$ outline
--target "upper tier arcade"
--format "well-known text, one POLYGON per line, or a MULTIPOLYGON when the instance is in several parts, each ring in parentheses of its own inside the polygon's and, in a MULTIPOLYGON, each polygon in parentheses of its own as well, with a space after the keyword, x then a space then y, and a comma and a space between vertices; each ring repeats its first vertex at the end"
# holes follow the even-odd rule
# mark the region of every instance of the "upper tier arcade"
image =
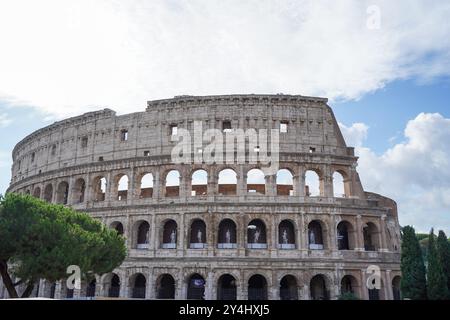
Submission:
POLYGON ((142 112, 120 115, 109 109, 89 113, 57 122, 34 132, 18 143, 13 151, 12 184, 32 176, 64 168, 98 162, 145 157, 153 159, 168 158, 175 143, 170 141, 172 127, 192 129, 193 120, 202 121, 203 129, 214 128, 222 129, 224 123, 234 128, 246 129, 250 128, 261 129, 279 128, 284 125, 287 132, 280 133, 280 160, 314 153, 312 156, 336 160, 349 165, 356 164, 353 149, 347 147, 340 131, 333 113, 326 99, 288 95, 228 95, 199 97, 191 96, 182 96, 164 100, 149 101, 146 112, 142 112))

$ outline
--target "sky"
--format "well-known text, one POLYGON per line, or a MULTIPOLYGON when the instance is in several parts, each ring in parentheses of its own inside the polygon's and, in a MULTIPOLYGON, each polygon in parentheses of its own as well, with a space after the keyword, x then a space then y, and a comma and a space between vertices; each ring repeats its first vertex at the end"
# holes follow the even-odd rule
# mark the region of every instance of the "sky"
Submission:
POLYGON ((145 109, 146 101, 186 94, 193 95, 247 93, 286 93, 327 97, 335 113, 348 145, 355 146, 359 161, 358 171, 365 189, 391 197, 398 202, 401 225, 414 225, 418 231, 427 232, 432 227, 450 232, 450 20, 450 2, 427 0, 368 1, 236 0, 223 1, 173 0, 130 1, 0 0, 0 192, 6 190, 10 177, 11 151, 15 144, 28 134, 59 119, 107 107, 121 114, 145 109))

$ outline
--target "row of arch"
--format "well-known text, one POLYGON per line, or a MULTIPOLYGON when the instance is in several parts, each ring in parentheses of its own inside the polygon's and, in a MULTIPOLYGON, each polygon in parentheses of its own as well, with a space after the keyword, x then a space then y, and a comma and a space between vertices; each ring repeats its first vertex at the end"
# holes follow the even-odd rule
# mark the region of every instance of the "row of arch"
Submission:
MULTIPOLYGON (((38 186, 32 191, 32 196, 41 197, 45 200, 51 202, 54 198, 55 203, 68 204, 71 190, 73 204, 83 203, 86 199, 86 181, 82 178, 78 178, 71 187, 66 180, 57 184, 54 196, 54 185, 46 184, 43 191, 38 186)), ((231 168, 221 170, 218 174, 217 193, 223 195, 236 195, 238 191, 238 180, 236 172, 231 168)), ((276 188, 275 195, 282 196, 293 196, 295 187, 293 172, 288 169, 282 169, 277 172, 275 180, 276 188)), ((247 192, 256 194, 265 195, 267 190, 267 179, 262 170, 254 168, 246 173, 247 192)), ((309 170, 305 173, 304 196, 324 196, 323 180, 320 171, 309 170)), ((190 177, 191 196, 204 196, 208 194, 208 172, 203 169, 194 170, 190 177)), ((163 179, 164 183, 162 195, 166 197, 175 197, 180 196, 181 177, 179 170, 168 170, 163 179)), ((118 174, 113 179, 113 199, 120 201, 127 200, 130 195, 130 178, 125 174, 118 174)), ((136 196, 140 198, 153 198, 155 179, 151 172, 139 174, 136 196)), ((333 175, 333 188, 335 197, 348 197, 350 193, 349 182, 344 171, 336 171, 333 175)), ((108 183, 106 177, 99 175, 92 180, 92 201, 105 201, 108 183)), ((28 189, 26 193, 31 193, 28 189)))
MULTIPOLYGON (((260 219, 253 219, 248 224, 246 230, 246 246, 250 249, 267 249, 268 245, 266 224, 260 219)), ((237 248, 238 230, 235 222, 231 219, 227 218, 219 222, 217 236, 217 248, 222 249, 230 249, 237 248)), ((313 220, 307 225, 308 239, 308 248, 311 250, 317 250, 328 249, 330 245, 326 240, 327 226, 320 220, 313 220)), ((336 230, 337 250, 353 250, 357 247, 356 230, 350 222, 345 220, 338 223, 336 230)), ((191 221, 188 236, 188 245, 190 249, 203 249, 207 247, 207 227, 205 223, 202 219, 196 218, 191 221)), ((290 220, 282 220, 278 226, 278 249, 295 249, 298 247, 295 224, 290 220)), ((177 248, 178 240, 178 226, 176 220, 168 219, 163 222, 160 229, 160 247, 163 249, 173 249, 177 248)), ((134 247, 138 249, 144 249, 149 247, 150 237, 150 224, 146 221, 141 220, 135 223, 133 229, 132 242, 134 247)), ((373 222, 369 222, 364 225, 362 230, 364 243, 364 249, 367 251, 377 251, 380 247, 379 231, 377 227, 373 222)), ((110 227, 116 230, 119 234, 124 235, 124 228, 121 222, 116 221, 110 224, 110 227)))
MULTIPOLYGON (((123 297, 123 287, 119 275, 114 272, 103 277, 102 292, 96 292, 96 279, 88 283, 85 288, 86 297, 102 296, 113 297, 123 297)), ((316 274, 309 280, 308 287, 309 300, 328 300, 333 297, 331 280, 324 274, 316 274)), ((215 299, 220 300, 238 300, 239 281, 230 273, 224 273, 217 279, 215 299)), ((269 300, 269 286, 266 277, 261 274, 253 274, 246 283, 247 300, 269 300)), ((154 298, 159 299, 176 299, 177 280, 169 273, 158 276, 154 286, 154 298)), ((299 292, 300 284, 294 275, 288 274, 282 277, 277 286, 278 300, 297 300, 301 299, 299 292)), ((184 299, 204 300, 207 282, 203 276, 197 273, 193 273, 186 280, 186 291, 184 299)), ((147 277, 142 273, 135 273, 129 277, 129 283, 128 298, 139 299, 147 299, 147 277)), ((348 274, 341 277, 339 291, 340 295, 352 293, 356 298, 363 298, 362 288, 367 288, 361 285, 359 280, 352 275, 348 274)), ((400 276, 395 276, 391 283, 393 300, 400 300, 400 276)), ((378 300, 385 298, 380 289, 368 289, 367 295, 370 300, 378 300)), ((64 298, 73 298, 74 290, 66 289, 64 298)), ((54 298, 56 285, 53 283, 50 295, 54 298)))

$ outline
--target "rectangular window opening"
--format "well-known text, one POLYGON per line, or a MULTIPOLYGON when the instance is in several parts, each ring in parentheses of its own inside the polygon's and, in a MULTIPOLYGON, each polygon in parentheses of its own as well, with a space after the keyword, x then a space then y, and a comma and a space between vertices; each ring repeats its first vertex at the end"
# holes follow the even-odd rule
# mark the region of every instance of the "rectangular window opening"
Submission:
POLYGON ((127 141, 128 139, 128 130, 125 130, 125 129, 121 131, 121 141, 127 141))
POLYGON ((88 145, 88 137, 83 137, 81 143, 82 148, 86 148, 88 145))
POLYGON ((222 128, 223 132, 231 132, 232 130, 232 128, 231 121, 230 121, 226 120, 228 121, 223 121, 222 124, 222 128))
POLYGON ((178 132, 178 126, 174 124, 170 126, 170 135, 172 136, 176 136, 178 132))

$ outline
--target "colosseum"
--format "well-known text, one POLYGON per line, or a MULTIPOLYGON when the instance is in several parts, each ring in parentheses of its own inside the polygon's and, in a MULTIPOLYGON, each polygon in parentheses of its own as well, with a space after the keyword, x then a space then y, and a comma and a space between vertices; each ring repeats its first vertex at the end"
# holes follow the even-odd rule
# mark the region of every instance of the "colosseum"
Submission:
MULTIPOLYGON (((63 280, 52 284, 42 279, 35 289, 34 296, 57 298, 114 297, 139 299, 314 300, 336 299, 344 293, 352 293, 360 299, 383 300, 399 299, 400 265, 400 230, 395 202, 380 195, 364 191, 356 169, 358 160, 352 147, 347 147, 334 115, 325 98, 278 94, 261 95, 177 96, 171 99, 148 101, 146 111, 120 115, 109 109, 89 113, 57 122, 34 132, 18 143, 13 150, 12 177, 8 192, 27 193, 50 202, 63 204, 88 213, 125 236, 128 252, 126 260, 110 274, 103 275, 75 290, 68 289, 63 280), (220 130, 225 135, 236 129, 276 129, 279 133, 279 170, 270 175, 264 174, 258 163, 174 163, 171 153, 176 143, 174 138, 181 129, 193 130, 194 121, 201 121, 203 128, 220 130), (379 287, 366 286, 374 268, 379 270, 379 287)), ((0 283, 0 297, 7 298, 7 293, 0 283)), ((191 152, 201 153, 201 148, 191 152)))

